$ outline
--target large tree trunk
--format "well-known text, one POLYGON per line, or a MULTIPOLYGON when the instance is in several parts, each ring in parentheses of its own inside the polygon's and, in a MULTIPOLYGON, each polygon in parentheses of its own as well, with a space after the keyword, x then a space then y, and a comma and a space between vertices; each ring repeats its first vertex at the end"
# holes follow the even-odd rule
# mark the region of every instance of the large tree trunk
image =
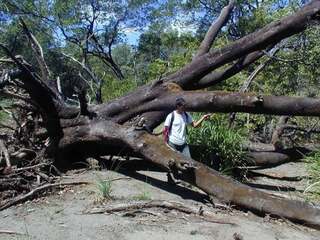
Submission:
MULTIPOLYGON (((243 112, 263 114, 314 116, 320 116, 320 99, 291 97, 261 96, 254 94, 200 91, 185 91, 189 89, 198 89, 215 83, 229 77, 231 73, 235 74, 248 65, 261 57, 261 50, 273 46, 281 40, 304 30, 311 21, 319 18, 320 8, 320 0, 311 2, 295 14, 271 24, 235 42, 224 48, 210 52, 207 43, 211 43, 213 38, 206 37, 204 46, 192 62, 179 71, 160 80, 155 81, 111 102, 93 106, 89 106, 83 101, 80 109, 66 105, 55 90, 49 86, 25 64, 14 56, 5 46, 0 45, 20 69, 9 72, 10 79, 5 81, 9 83, 18 80, 19 86, 28 92, 32 100, 40 110, 51 141, 47 150, 48 155, 54 157, 57 163, 66 163, 74 157, 84 157, 124 153, 142 157, 168 171, 173 172, 176 177, 189 182, 211 195, 215 195, 224 201, 233 203, 260 213, 269 213, 313 226, 320 227, 320 209, 316 208, 309 204, 282 198, 256 190, 233 180, 168 148, 161 140, 145 131, 138 130, 134 123, 144 118, 147 129, 155 127, 163 120, 167 113, 173 110, 176 96, 185 96, 188 111, 215 112, 243 112), (242 62, 235 68, 227 68, 228 73, 216 73, 211 80, 204 77, 219 67, 233 61, 242 62)), ((230 13, 233 4, 231 3, 228 8, 230 13)), ((220 17, 227 18, 226 14, 220 17)))
POLYGON ((152 162, 166 170, 172 172, 176 178, 186 181, 198 187, 207 193, 213 195, 226 202, 230 202, 239 206, 241 206, 259 213, 269 213, 274 215, 283 217, 309 225, 319 227, 320 225, 320 209, 313 207, 310 203, 301 202, 283 198, 270 194, 256 190, 222 175, 216 171, 181 154, 172 150, 167 146, 157 137, 151 135, 143 131, 137 131, 130 127, 126 127, 107 121, 100 121, 84 126, 80 129, 77 127, 66 130, 65 137, 60 140, 60 149, 66 150, 72 145, 72 152, 75 149, 83 149, 83 153, 87 153, 88 149, 81 147, 83 144, 98 143, 113 144, 116 142, 124 147, 131 149, 142 157, 152 162))

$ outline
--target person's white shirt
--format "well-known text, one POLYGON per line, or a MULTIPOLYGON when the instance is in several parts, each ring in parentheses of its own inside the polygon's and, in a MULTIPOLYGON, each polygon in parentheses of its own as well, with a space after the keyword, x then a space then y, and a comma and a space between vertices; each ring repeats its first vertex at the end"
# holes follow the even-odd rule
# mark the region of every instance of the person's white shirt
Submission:
POLYGON ((169 133, 169 141, 174 144, 178 145, 182 145, 186 143, 186 129, 187 125, 192 123, 193 121, 192 116, 188 113, 178 113, 175 111, 171 112, 173 113, 168 114, 165 121, 164 126, 168 128, 171 122, 172 114, 174 114, 174 120, 172 124, 171 129, 169 133))

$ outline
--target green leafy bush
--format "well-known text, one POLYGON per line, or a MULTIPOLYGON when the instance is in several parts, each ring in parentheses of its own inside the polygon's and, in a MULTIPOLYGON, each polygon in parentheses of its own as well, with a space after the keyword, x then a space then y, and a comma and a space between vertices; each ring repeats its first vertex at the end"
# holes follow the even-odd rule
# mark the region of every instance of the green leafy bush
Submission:
MULTIPOLYGON (((244 131, 241 129, 237 129, 239 130, 229 128, 228 125, 227 119, 222 116, 215 115, 208 120, 203 122, 201 128, 188 128, 188 138, 189 144, 197 146, 191 153, 193 158, 205 163, 207 163, 210 157, 213 153, 221 159, 221 163, 219 167, 219 170, 227 174, 229 174, 235 166, 244 165, 244 152, 242 148, 243 143, 244 139, 244 131)), ((193 117, 196 120, 202 116, 199 114, 194 114, 193 117)))
POLYGON ((115 99, 124 95, 137 87, 137 85, 135 81, 130 79, 123 80, 121 81, 116 79, 110 78, 111 79, 107 79, 107 80, 103 86, 102 91, 103 100, 105 101, 109 101, 115 99))
POLYGON ((307 188, 305 189, 305 193, 311 193, 310 198, 319 200, 320 198, 320 150, 315 152, 309 156, 306 157, 305 160, 307 168, 309 175, 309 184, 307 188))

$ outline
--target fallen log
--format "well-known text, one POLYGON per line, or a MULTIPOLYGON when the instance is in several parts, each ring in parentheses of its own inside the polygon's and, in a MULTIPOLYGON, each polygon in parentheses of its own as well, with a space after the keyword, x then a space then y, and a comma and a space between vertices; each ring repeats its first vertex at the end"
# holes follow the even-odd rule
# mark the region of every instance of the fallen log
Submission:
MULTIPOLYGON (((222 200, 253 211, 262 214, 266 213, 282 217, 320 229, 320 209, 315 207, 309 203, 287 199, 260 191, 222 175, 216 171, 177 152, 173 151, 162 142, 162 140, 143 131, 137 131, 132 127, 125 127, 110 121, 98 121, 80 129, 76 128, 65 129, 64 138, 60 141, 59 148, 67 151, 68 147, 72 146, 72 150, 76 149, 78 145, 85 144, 89 145, 98 141, 107 144, 116 141, 126 147, 132 149, 141 156, 168 171, 172 172, 177 179, 180 179, 198 187, 209 195, 213 195, 222 200)), ((83 149, 88 155, 88 149, 83 149)))
POLYGON ((303 159, 306 155, 307 154, 312 152, 307 148, 302 147, 298 147, 296 148, 291 148, 273 151, 248 152, 246 155, 247 161, 247 165, 250 166, 256 166, 271 167, 276 166, 292 161, 297 161, 303 159))

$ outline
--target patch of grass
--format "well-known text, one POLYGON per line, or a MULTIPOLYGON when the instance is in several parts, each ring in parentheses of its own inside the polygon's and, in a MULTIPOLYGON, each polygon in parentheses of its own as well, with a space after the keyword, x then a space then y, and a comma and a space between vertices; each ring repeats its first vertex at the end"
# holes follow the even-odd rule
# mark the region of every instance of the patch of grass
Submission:
MULTIPOLYGON (((216 114, 208 120, 203 122, 201 128, 188 128, 188 138, 189 144, 199 146, 198 151, 191 153, 194 158, 202 162, 207 162, 213 152, 222 160, 218 170, 226 174, 230 174, 235 166, 243 166, 245 163, 244 152, 242 148, 244 140, 244 134, 245 134, 243 129, 232 129, 228 127, 228 119, 220 115, 216 114)), ((192 115, 195 120, 199 119, 201 116, 199 113, 192 115)))
POLYGON ((4 109, 5 109, 11 105, 13 103, 9 100, 4 99, 0 99, 0 122, 5 122, 8 118, 9 120, 10 116, 8 112, 4 111, 4 109))
POLYGON ((96 185, 99 192, 100 198, 100 199, 105 200, 111 200, 112 198, 112 194, 111 196, 112 190, 112 180, 108 179, 106 180, 102 180, 104 179, 99 178, 96 185))
POLYGON ((143 191, 142 193, 137 195, 132 198, 135 200, 141 200, 139 201, 147 200, 151 200, 151 196, 149 192, 147 191, 143 191))
POLYGON ((309 183, 307 187, 304 192, 310 200, 315 200, 320 201, 320 150, 313 153, 305 158, 306 165, 309 175, 310 178, 309 183))

